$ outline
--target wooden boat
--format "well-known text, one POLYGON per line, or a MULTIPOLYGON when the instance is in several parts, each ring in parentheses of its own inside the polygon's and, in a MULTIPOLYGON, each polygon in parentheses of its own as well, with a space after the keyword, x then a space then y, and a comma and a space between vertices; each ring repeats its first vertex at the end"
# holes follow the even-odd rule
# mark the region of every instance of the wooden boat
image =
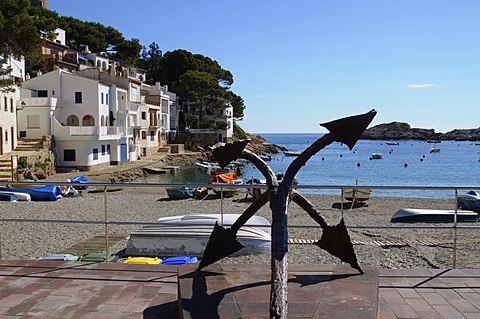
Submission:
POLYGON ((345 189, 343 195, 344 193, 344 196, 345 200, 355 202, 363 202, 369 200, 371 194, 371 190, 369 189, 345 189))
POLYGON ((191 198, 193 197, 193 193, 194 189, 192 188, 187 187, 183 187, 181 188, 167 188, 166 191, 169 198, 175 200, 191 198))
POLYGON ((14 188, 0 187, 0 191, 7 192, 15 192, 26 193, 30 195, 32 201, 56 201, 62 197, 62 191, 60 187, 55 185, 56 186, 51 186, 47 185, 47 186, 36 187, 32 188, 14 188))
MULTIPOLYGON (((408 223, 413 222, 436 223, 450 223, 454 222, 455 210, 446 210, 424 209, 420 209, 407 208, 399 210, 395 213, 391 219, 391 222, 401 222, 408 223)), ((457 222, 479 222, 479 215, 475 212, 468 210, 457 210, 457 222)))
MULTIPOLYGON (((209 238, 214 226, 217 222, 227 227, 231 226, 241 214, 190 214, 188 215, 166 217, 158 219, 157 224, 159 225, 141 227, 130 234, 125 253, 130 256, 147 256, 151 257, 182 256, 192 256, 201 257, 208 242, 209 238)), ((247 222, 237 233, 237 239, 247 247, 234 254, 235 256, 253 254, 266 254, 270 253, 271 247, 271 225, 267 220, 259 216, 252 216, 247 222)))
POLYGON ((0 191, 0 194, 12 194, 16 196, 18 201, 31 201, 31 197, 30 194, 26 193, 10 191, 0 191))

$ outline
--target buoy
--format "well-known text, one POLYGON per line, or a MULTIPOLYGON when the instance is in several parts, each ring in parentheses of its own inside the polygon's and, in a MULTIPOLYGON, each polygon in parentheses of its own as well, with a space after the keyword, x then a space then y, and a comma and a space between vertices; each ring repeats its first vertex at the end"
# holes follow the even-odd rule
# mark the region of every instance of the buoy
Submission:
POLYGON ((362 166, 361 165, 358 161, 357 166, 358 167, 362 166))
POLYGON ((325 159, 325 157, 322 157, 322 161, 326 160, 325 159))
POLYGON ((404 166, 405 168, 409 166, 408 165, 407 163, 404 163, 404 166))

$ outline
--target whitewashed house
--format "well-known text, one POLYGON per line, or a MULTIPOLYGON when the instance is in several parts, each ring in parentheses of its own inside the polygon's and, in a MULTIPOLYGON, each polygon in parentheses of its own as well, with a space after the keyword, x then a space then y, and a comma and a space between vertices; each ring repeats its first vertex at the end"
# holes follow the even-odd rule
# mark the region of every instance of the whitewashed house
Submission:
POLYGON ((12 88, 12 91, 0 92, 0 155, 2 155, 14 151, 17 145, 17 123, 16 119, 17 113, 16 109, 20 94, 19 83, 25 79, 25 62, 23 58, 17 59, 9 55, 6 60, 6 64, 3 65, 2 68, 11 68, 10 74, 7 77, 13 80, 15 84, 12 88))
POLYGON ((21 98, 18 114, 18 130, 21 138, 41 138, 47 135, 53 136, 58 168, 75 168, 87 170, 100 165, 118 164, 137 160, 141 157, 156 153, 170 135, 170 111, 176 95, 159 85, 153 86, 146 85, 138 78, 147 75, 137 69, 132 73, 128 67, 119 67, 112 62, 107 73, 105 69, 96 67, 76 71, 75 74, 59 69, 38 77, 23 82, 21 98))
POLYGON ((25 81, 22 86, 22 90, 20 108, 18 112, 18 128, 20 137, 31 138, 39 138, 46 135, 52 135, 54 140, 56 153, 57 167, 88 169, 98 165, 123 163, 138 157, 129 153, 128 145, 133 143, 133 134, 125 122, 118 120, 120 110, 127 109, 128 101, 128 87, 123 87, 116 84, 77 75, 59 69, 44 75, 25 81))
POLYGON ((194 129, 189 128, 188 131, 193 134, 211 134, 215 135, 215 142, 231 142, 233 134, 233 106, 227 106, 223 109, 222 109, 208 113, 204 116, 204 120, 214 120, 216 128, 212 128, 194 129))

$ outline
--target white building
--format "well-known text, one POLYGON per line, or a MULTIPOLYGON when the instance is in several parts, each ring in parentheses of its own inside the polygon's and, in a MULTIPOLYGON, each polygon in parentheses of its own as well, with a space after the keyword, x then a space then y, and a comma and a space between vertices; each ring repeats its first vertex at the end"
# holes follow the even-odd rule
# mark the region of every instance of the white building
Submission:
POLYGON ((128 145, 135 144, 132 131, 124 121, 118 120, 121 116, 120 111, 127 109, 128 101, 128 87, 123 87, 119 85, 80 76, 59 69, 44 75, 25 81, 22 86, 22 90, 20 108, 18 112, 18 128, 20 137, 29 138, 40 138, 45 135, 53 135, 56 153, 57 167, 75 167, 81 169, 89 169, 94 166, 104 164, 116 164, 136 160, 136 153, 129 150, 128 145))
POLYGON ((12 88, 13 91, 4 92, 0 92, 0 110, 1 114, 0 119, 0 155, 2 155, 14 151, 17 145, 17 123, 16 119, 17 115, 16 107, 20 96, 19 89, 19 83, 25 79, 25 62, 23 58, 19 59, 16 59, 9 55, 5 64, 1 68, 6 68, 10 67, 11 69, 10 75, 6 76, 14 81, 15 84, 12 88))
POLYGON ((59 69, 24 82, 22 88, 21 100, 18 113, 18 130, 21 138, 41 138, 46 135, 53 135, 56 153, 57 167, 88 169, 98 165, 117 164, 136 160, 143 156, 154 154, 165 143, 170 132, 170 120, 169 115, 173 101, 174 93, 163 92, 161 86, 149 86, 142 83, 137 77, 123 76, 131 74, 124 69, 119 72, 115 64, 110 64, 108 73, 99 68, 93 68, 77 71, 75 74, 59 69))

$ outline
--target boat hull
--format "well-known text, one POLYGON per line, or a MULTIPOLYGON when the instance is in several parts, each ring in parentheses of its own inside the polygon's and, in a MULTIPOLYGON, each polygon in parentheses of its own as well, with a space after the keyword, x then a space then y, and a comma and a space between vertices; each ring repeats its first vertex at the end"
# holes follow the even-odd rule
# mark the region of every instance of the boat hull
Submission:
MULTIPOLYGON (((391 222, 395 222, 408 223, 413 222, 436 223, 450 223, 454 222, 455 214, 455 210, 444 210, 422 209, 413 209, 405 208, 407 209, 402 209, 396 212, 391 219, 391 222)), ((475 212, 467 210, 457 210, 457 222, 479 222, 479 215, 475 212)))
POLYGON ((15 192, 26 193, 30 195, 32 201, 56 201, 62 197, 62 189, 58 186, 40 186, 42 187, 28 188, 8 188, 0 187, 0 191, 7 192, 15 192))
POLYGON ((193 197, 193 189, 175 189, 171 188, 173 189, 166 189, 167 194, 170 199, 176 200, 183 199, 187 199, 193 197))
MULTIPOLYGON (((234 223, 239 214, 225 214, 223 217, 218 214, 192 214, 190 215, 168 217, 159 219, 159 225, 142 227, 131 233, 126 248, 125 253, 130 256, 139 256, 164 257, 186 255, 200 257, 202 256, 209 240, 211 233, 216 222, 222 223, 226 228, 234 223)), ((237 232, 237 240, 247 247, 230 256, 267 254, 271 252, 271 247, 270 224, 264 219, 255 215, 237 232)))

